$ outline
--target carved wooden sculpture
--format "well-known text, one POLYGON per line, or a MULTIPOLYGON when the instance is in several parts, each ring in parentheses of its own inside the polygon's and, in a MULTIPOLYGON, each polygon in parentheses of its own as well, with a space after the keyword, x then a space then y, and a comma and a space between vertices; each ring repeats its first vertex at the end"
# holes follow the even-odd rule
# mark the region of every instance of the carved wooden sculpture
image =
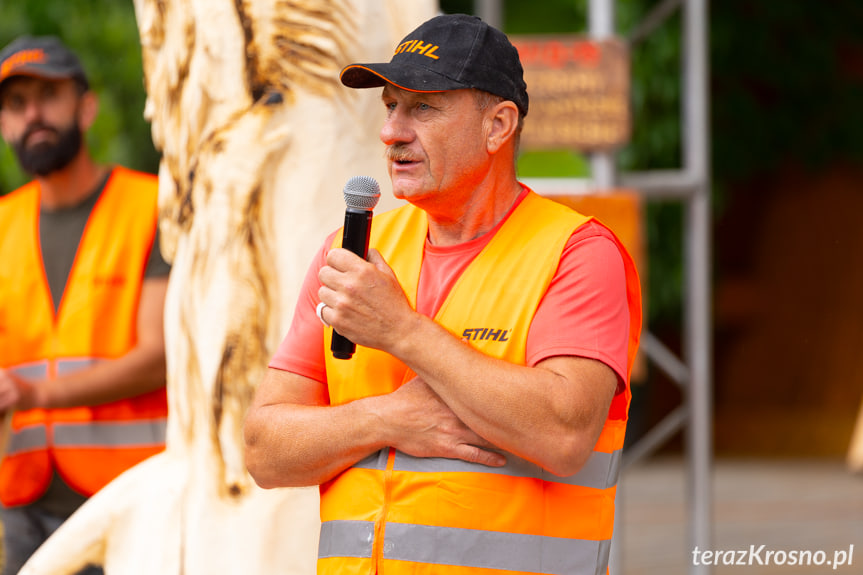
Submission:
POLYGON ((378 90, 360 91, 341 88, 337 72, 348 62, 387 60, 399 39, 438 8, 433 0, 134 0, 142 44, 148 102, 145 114, 152 123, 153 140, 164 156, 160 168, 160 222, 163 252, 173 265, 165 312, 170 410, 166 451, 129 470, 86 503, 26 564, 22 575, 72 574, 88 562, 104 565, 107 575, 169 574, 200 575, 249 573, 314 574, 318 531, 318 488, 262 490, 255 486, 243 466, 241 427, 245 411, 270 357, 289 324, 294 302, 311 255, 329 232, 340 226, 345 206, 340 192, 351 175, 376 176, 386 197, 390 195, 378 133, 384 116, 378 90))

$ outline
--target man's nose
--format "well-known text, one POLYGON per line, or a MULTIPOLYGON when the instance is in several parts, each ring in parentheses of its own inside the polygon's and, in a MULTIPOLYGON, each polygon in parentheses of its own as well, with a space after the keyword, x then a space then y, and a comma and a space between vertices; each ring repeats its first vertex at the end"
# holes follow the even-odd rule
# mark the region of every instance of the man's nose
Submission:
POLYGON ((28 98, 24 104, 23 111, 23 118, 28 125, 38 121, 41 122, 42 116, 42 106, 41 101, 37 98, 28 98))
POLYGON ((406 116, 395 110, 388 115, 380 132, 380 139, 387 146, 399 143, 405 143, 410 142, 413 138, 413 133, 406 121, 406 116))

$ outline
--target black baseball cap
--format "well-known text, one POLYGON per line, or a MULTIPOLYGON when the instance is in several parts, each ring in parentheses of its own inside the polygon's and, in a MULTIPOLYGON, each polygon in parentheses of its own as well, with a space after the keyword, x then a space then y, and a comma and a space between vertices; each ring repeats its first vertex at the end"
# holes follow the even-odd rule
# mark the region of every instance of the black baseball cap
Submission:
POLYGON ((518 52, 504 33, 482 21, 479 17, 461 14, 439 15, 427 21, 410 33, 399 43, 389 63, 355 63, 344 68, 340 75, 341 83, 352 88, 364 88, 379 87, 389 83, 406 90, 417 92, 436 92, 472 88, 488 92, 513 102, 525 116, 528 110, 528 96, 518 52))
POLYGON ((88 89, 89 85, 85 72, 77 56, 61 42, 59 38, 52 36, 37 37, 23 36, 13 41, 0 51, 0 89, 7 79, 18 76, 26 76, 50 79, 74 79, 80 83, 84 89, 88 89))

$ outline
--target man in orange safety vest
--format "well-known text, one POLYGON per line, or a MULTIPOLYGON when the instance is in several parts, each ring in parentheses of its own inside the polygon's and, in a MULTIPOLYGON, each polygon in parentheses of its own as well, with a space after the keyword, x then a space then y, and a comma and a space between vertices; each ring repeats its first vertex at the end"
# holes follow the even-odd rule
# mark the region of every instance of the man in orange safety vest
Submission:
POLYGON ((352 88, 380 88, 386 116, 381 133, 394 194, 408 204, 373 217, 368 260, 340 247, 340 232, 326 239, 306 278, 290 328, 258 389, 245 426, 248 469, 262 487, 320 485, 321 526, 318 565, 319 574, 533 573, 595 575, 606 572, 613 525, 615 491, 630 398, 629 379, 641 327, 640 289, 635 266, 617 238, 601 223, 536 194, 516 179, 515 163, 520 132, 530 104, 518 53, 504 34, 471 15, 442 15, 427 21, 402 40, 389 63, 353 64, 341 71, 341 83, 352 88), (351 359, 340 359, 329 352, 334 330, 357 345, 351 359))
MULTIPOLYGON (((0 51, 0 133, 34 180, 0 199, 0 414, 11 419, 11 434, 0 469, 0 498, 6 562, 2 575, 14 575, 33 552, 83 502, 124 470, 163 449, 167 409, 162 315, 169 267, 159 254, 157 236, 157 178, 123 168, 98 166, 90 155, 83 136, 97 118, 98 102, 77 56, 55 37, 20 37, 0 51)), ((86 574, 102 572, 96 568, 87 568, 86 574)))

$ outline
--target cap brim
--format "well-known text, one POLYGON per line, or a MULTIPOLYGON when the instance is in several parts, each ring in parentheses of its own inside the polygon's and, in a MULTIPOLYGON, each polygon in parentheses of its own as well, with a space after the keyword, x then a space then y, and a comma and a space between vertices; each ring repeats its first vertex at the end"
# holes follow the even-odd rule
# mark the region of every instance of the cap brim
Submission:
POLYGON ((0 78, 0 84, 4 83, 8 80, 17 77, 27 77, 54 80, 72 79, 78 77, 77 73, 64 68, 63 69, 29 66, 22 66, 16 68, 6 75, 0 78))
POLYGON ((405 90, 416 92, 439 92, 460 89, 471 88, 470 87, 429 69, 417 66, 409 66, 404 64, 394 65, 390 63, 377 63, 373 64, 352 64, 343 69, 340 75, 340 80, 345 86, 353 88, 366 88, 381 87, 388 83, 405 90))

